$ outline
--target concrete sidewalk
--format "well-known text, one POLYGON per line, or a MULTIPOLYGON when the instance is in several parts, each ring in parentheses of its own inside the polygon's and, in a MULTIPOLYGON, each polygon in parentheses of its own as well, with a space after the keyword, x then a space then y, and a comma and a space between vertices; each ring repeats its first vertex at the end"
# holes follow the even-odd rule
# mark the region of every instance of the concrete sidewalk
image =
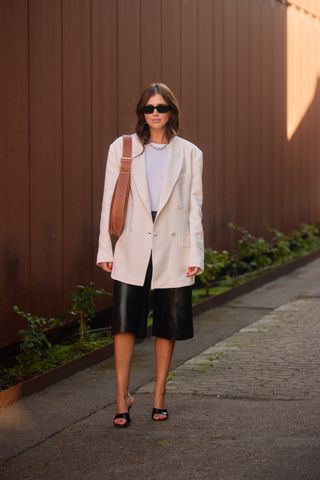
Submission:
POLYGON ((38 393, 0 410, 1 456, 0 478, 4 480, 47 479, 160 479, 173 476, 177 479, 268 480, 320 479, 320 352, 320 259, 233 301, 222 307, 213 309, 195 318, 195 339, 178 343, 171 378, 167 386, 170 421, 159 423, 151 421, 151 398, 153 371, 152 338, 137 345, 133 366, 132 385, 136 400, 132 413, 132 423, 128 429, 120 430, 112 426, 114 411, 113 363, 111 359, 76 374, 38 393))

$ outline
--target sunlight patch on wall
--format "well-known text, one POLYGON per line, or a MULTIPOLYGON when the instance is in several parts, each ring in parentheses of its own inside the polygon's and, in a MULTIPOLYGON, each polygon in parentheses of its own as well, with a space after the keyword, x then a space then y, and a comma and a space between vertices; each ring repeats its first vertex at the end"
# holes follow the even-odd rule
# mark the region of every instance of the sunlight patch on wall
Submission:
POLYGON ((314 98, 317 83, 320 76, 320 20, 309 15, 294 6, 287 8, 287 135, 288 141, 293 136, 314 98))

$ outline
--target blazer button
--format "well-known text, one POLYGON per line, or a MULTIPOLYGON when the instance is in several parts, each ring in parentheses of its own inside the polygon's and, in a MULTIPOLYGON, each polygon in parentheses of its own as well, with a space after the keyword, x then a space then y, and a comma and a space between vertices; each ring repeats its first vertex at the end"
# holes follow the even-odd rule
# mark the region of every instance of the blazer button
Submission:
POLYGON ((175 232, 171 232, 171 236, 175 236, 177 234, 175 232))
POLYGON ((183 208, 182 207, 182 205, 178 204, 177 207, 179 209, 183 208))

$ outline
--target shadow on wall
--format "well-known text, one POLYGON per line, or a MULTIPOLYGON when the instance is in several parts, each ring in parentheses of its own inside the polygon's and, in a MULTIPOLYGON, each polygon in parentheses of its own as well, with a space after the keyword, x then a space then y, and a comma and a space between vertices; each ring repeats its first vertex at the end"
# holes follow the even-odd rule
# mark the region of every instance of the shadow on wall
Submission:
POLYGON ((304 193, 300 198, 300 202, 294 202, 294 199, 287 198, 287 203, 284 208, 291 220, 290 228, 294 228, 301 223, 316 223, 320 221, 320 183, 315 179, 320 179, 320 145, 317 140, 320 134, 320 123, 319 119, 320 105, 320 78, 318 78, 316 84, 314 96, 308 108, 301 119, 298 127, 295 131, 288 143, 288 151, 286 156, 287 168, 287 173, 290 177, 295 189, 304 193))

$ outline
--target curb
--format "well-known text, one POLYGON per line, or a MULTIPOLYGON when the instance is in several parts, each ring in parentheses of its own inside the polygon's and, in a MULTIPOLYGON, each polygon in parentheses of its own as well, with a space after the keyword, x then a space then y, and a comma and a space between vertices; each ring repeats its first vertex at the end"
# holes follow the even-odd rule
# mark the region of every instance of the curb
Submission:
POLYGON ((87 353, 69 362, 43 373, 26 380, 20 383, 0 392, 0 408, 4 407, 22 398, 30 395, 39 391, 72 375, 77 372, 109 358, 113 356, 113 343, 107 345, 87 353))

